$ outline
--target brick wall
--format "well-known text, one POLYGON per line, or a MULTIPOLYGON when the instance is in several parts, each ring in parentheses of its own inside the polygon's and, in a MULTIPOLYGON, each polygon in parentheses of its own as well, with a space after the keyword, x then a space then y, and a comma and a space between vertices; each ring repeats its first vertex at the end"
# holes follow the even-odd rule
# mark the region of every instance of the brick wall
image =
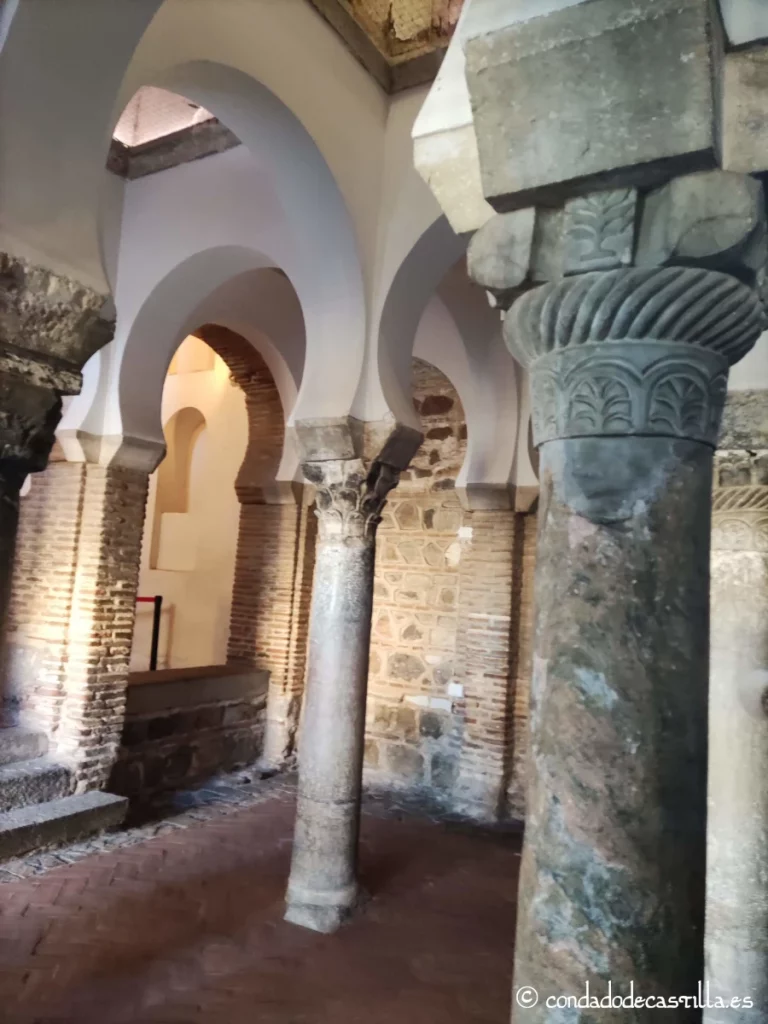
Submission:
POLYGON ((21 500, 18 535, 4 652, 5 658, 4 712, 7 720, 26 723, 52 736, 58 726, 64 697, 64 672, 74 578, 79 548, 84 476, 84 465, 56 462, 50 464, 46 471, 32 476, 30 492, 21 500))
POLYGON ((249 426, 249 445, 243 465, 238 475, 236 490, 242 506, 237 549, 227 662, 270 671, 264 760, 278 766, 293 752, 303 690, 316 525, 315 517, 305 504, 303 487, 286 488, 277 486, 276 477, 285 441, 284 413, 277 388, 265 362, 242 337, 226 329, 209 325, 197 332, 225 361, 234 379, 245 392, 249 426))
POLYGON ((464 536, 460 574, 459 630, 457 640, 460 677, 464 692, 462 705, 463 731, 459 760, 458 802, 461 809, 492 819, 503 813, 506 787, 514 746, 514 704, 517 669, 523 527, 521 517, 510 510, 466 511, 463 521, 464 536))
POLYGON ((316 522, 313 512, 303 503, 271 505, 243 502, 236 563, 228 656, 228 663, 254 666, 270 672, 264 757, 269 764, 280 765, 293 751, 304 683, 316 522))
POLYGON ((508 773, 507 800, 507 815, 523 820, 525 816, 525 789, 527 782, 528 736, 528 712, 533 651, 534 605, 534 591, 538 517, 534 513, 520 517, 522 538, 520 560, 516 565, 516 578, 519 582, 516 589, 517 620, 516 624, 517 650, 514 662, 515 672, 513 691, 513 729, 511 739, 511 756, 508 773))
POLYGON ((123 719, 148 479, 147 472, 118 466, 108 468, 87 464, 55 463, 33 479, 31 491, 23 503, 7 638, 8 684, 12 717, 46 731, 54 754, 72 764, 78 789, 99 787, 105 783, 118 748, 123 719))

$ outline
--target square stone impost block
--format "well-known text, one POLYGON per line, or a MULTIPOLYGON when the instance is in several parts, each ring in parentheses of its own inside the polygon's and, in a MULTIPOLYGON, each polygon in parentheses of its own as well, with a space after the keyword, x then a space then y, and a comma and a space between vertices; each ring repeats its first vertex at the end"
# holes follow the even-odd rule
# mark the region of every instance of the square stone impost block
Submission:
POLYGON ((573 196, 601 190, 652 187, 676 175, 719 167, 719 83, 724 57, 724 39, 715 0, 595 0, 481 35, 467 42, 467 77, 472 103, 485 196, 497 210, 508 211, 533 205, 554 206, 573 196))
POLYGON ((732 52, 726 55, 723 84, 722 139, 723 156, 722 163, 725 170, 744 173, 759 173, 768 170, 768 45, 760 45, 748 50, 732 52))

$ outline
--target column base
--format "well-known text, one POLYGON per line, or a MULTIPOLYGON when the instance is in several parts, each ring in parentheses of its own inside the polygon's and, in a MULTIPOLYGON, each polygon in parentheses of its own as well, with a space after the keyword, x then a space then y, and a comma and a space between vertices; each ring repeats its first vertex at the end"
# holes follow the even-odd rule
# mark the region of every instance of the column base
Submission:
POLYGON ((353 912, 367 901, 368 897, 364 890, 356 886, 353 890, 332 894, 315 893, 293 894, 289 891, 286 902, 285 921, 323 934, 331 934, 337 931, 353 912))

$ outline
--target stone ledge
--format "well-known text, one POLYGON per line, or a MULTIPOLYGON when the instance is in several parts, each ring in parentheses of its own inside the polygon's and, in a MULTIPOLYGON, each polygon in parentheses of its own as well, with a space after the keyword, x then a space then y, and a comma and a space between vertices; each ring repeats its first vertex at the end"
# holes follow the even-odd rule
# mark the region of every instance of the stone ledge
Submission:
POLYGON ((249 670, 228 666, 208 666, 210 667, 131 674, 128 681, 126 712, 127 717, 187 709, 208 704, 220 704, 243 701, 251 701, 259 697, 266 696, 269 673, 261 670, 249 670))
POLYGON ((66 796, 70 792, 71 782, 71 772, 67 767, 48 758, 36 758, 0 767, 0 813, 66 796))
POLYGON ((5 859, 47 846, 73 842, 106 829, 118 826, 124 820, 128 805, 127 799, 98 791, 93 791, 83 794, 70 796, 12 810, 0 815, 0 858, 5 859))
POLYGON ((15 726, 7 728, 0 729, 0 767, 18 762, 43 757, 48 751, 48 739, 43 733, 21 727, 15 726))

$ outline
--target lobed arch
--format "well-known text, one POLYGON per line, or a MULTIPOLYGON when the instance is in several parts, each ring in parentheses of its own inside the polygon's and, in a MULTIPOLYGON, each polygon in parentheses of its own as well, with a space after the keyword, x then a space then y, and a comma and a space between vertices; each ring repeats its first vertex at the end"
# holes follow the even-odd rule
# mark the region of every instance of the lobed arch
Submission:
MULTIPOLYGON (((355 226, 338 185, 315 141, 291 111, 261 83, 239 70, 209 61, 195 61, 165 69, 153 76, 151 84, 176 92, 210 110, 238 136, 252 163, 246 172, 253 178, 257 171, 260 191, 269 190, 270 203, 279 219, 279 238, 272 243, 283 248, 277 263, 286 268, 305 312, 307 384, 296 396, 297 416, 307 418, 341 415, 349 411, 363 366, 367 317, 365 286, 355 226)), ((234 163, 245 154, 228 153, 218 161, 234 163)), ((246 211, 249 197, 243 194, 243 206, 246 211)))
MULTIPOLYGON (((211 322, 239 338, 236 356, 244 364, 249 361, 252 370, 268 374, 277 399, 282 425, 298 390, 304 363, 305 343, 302 310, 288 278, 271 267, 262 253, 237 247, 216 247, 186 260, 159 282, 131 322, 119 321, 115 341, 86 368, 86 380, 99 379, 98 387, 88 386, 88 395, 95 393, 95 401, 87 408, 71 406, 62 425, 67 434, 130 438, 142 445, 162 447, 164 440, 161 416, 162 394, 168 368, 180 343, 190 334, 198 334, 211 322)), ((292 482, 297 473, 295 454, 283 439, 274 477, 281 481, 292 482)), ((221 352, 227 364, 232 351, 221 352)))
POLYGON ((418 428, 418 423, 411 401, 411 363, 417 331, 427 305, 446 273, 466 252, 467 240, 456 235, 441 215, 422 233, 400 265, 387 292, 368 352, 365 370, 355 401, 355 415, 361 420, 380 420, 391 411, 399 422, 418 428))

